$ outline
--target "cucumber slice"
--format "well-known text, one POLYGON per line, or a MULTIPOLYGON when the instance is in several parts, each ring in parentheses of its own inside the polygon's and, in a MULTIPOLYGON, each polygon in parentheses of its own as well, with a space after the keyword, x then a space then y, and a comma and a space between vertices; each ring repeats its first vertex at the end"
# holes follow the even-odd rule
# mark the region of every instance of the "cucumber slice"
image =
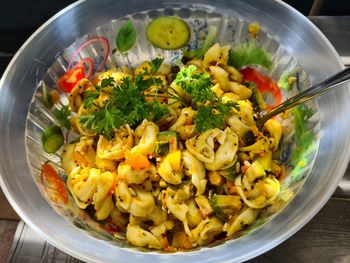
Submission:
POLYGON ((175 152, 177 149, 178 140, 176 131, 168 130, 170 131, 166 131, 160 132, 157 136, 157 143, 156 152, 157 156, 164 156, 168 154, 170 152, 175 152))
POLYGON ((64 137, 62 131, 60 127, 53 125, 55 126, 50 126, 43 131, 42 136, 42 142, 44 150, 48 153, 55 153, 64 143, 64 137))
POLYGON ((171 16, 162 16, 153 20, 148 26, 146 30, 146 34, 147 38, 153 45, 166 50, 171 50, 178 49, 186 45, 189 40, 190 36, 190 31, 188 26, 185 21, 177 17, 171 16))

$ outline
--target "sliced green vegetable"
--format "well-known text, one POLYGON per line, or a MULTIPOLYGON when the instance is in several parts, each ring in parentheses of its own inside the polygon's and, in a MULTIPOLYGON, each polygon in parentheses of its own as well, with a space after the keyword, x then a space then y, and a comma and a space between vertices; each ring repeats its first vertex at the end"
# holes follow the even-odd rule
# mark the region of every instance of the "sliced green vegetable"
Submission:
POLYGON ((201 58, 214 43, 217 33, 217 27, 213 26, 209 26, 207 36, 201 48, 189 50, 184 51, 183 56, 186 60, 189 60, 195 57, 197 58, 201 58))
POLYGON ((251 100, 253 104, 254 109, 258 111, 264 110, 267 108, 266 103, 262 95, 262 94, 254 83, 250 82, 246 82, 245 84, 252 90, 252 93, 251 100))
POLYGON ((228 216, 238 212, 242 207, 242 203, 240 199, 240 196, 230 195, 220 195, 214 194, 211 200, 211 205, 214 211, 214 212, 219 219, 226 221, 228 218, 228 216))
POLYGON ((288 79, 293 76, 291 72, 283 72, 280 78, 277 83, 277 85, 281 88, 285 90, 290 90, 292 87, 294 82, 292 82, 288 79))
POLYGON ((40 86, 42 91, 42 95, 41 102, 49 109, 51 109, 53 105, 51 94, 46 85, 43 81, 40 81, 39 86, 39 88, 40 86))
POLYGON ((272 69, 272 62, 271 55, 263 48, 255 46, 257 45, 253 42, 250 42, 239 45, 232 48, 229 55, 228 64, 236 68, 236 69, 240 69, 246 66, 251 65, 260 65, 268 69, 272 69))
POLYGON ((185 21, 177 17, 173 16, 160 16, 152 21, 148 26, 146 30, 146 34, 147 38, 153 45, 166 50, 171 50, 178 49, 186 45, 189 40, 190 36, 190 31, 188 26, 185 21))
POLYGON ((62 131, 60 127, 53 125, 55 126, 50 126, 43 131, 42 136, 41 135, 44 150, 48 153, 55 153, 64 143, 64 137, 62 131))
POLYGON ((164 156, 168 154, 169 153, 175 152, 177 150, 177 146, 178 140, 176 131, 168 130, 169 131, 165 131, 158 133, 157 138, 158 139, 157 143, 156 154, 159 156, 164 156))
POLYGON ((239 174, 239 172, 236 168, 236 165, 233 165, 233 166, 227 169, 218 171, 220 175, 231 181, 235 181, 235 180, 239 174))
POLYGON ((70 111, 68 106, 64 105, 61 109, 56 109, 53 111, 53 115, 56 117, 59 122, 61 126, 61 127, 65 127, 66 129, 70 129, 71 127, 71 126, 70 122, 68 118, 71 114, 71 111, 70 111))
POLYGON ((123 24, 118 33, 116 38, 116 42, 117 48, 121 53, 124 52, 125 52, 131 49, 135 43, 137 35, 137 33, 135 28, 131 20, 129 20, 123 24))

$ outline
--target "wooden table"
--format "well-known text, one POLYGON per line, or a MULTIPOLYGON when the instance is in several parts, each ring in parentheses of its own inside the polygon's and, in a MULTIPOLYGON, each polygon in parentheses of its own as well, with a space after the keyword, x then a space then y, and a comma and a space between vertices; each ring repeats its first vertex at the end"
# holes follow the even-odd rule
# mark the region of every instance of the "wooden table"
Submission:
MULTIPOLYGON (((277 247, 266 253, 248 262, 318 262, 350 262, 350 166, 346 172, 344 178, 340 183, 338 188, 332 197, 319 213, 304 227, 292 237, 277 247)), ((23 25, 23 16, 20 24, 17 23, 18 18, 16 16, 10 17, 1 16, 0 31, 0 75, 16 51, 27 37, 32 33, 36 26, 32 27, 33 21, 20 29, 19 25, 23 25)), ((350 16, 345 17, 310 17, 311 21, 315 23, 334 45, 345 64, 350 66, 350 16)), ((16 219, 12 212, 5 202, 4 198, 0 196, 0 262, 6 261, 4 260, 10 246, 3 242, 12 238, 17 221, 10 221, 5 219, 16 219)), ((14 243, 7 259, 11 262, 29 262, 29 258, 24 257, 20 258, 18 255, 26 256, 22 245, 27 241, 23 234, 25 230, 28 235, 36 236, 22 223, 20 223, 15 238, 14 243)), ((58 251, 41 240, 43 243, 43 251, 37 255, 30 258, 30 262, 55 262, 52 255, 58 255, 65 256, 63 253, 58 251)), ((1 14, 5 15, 6 11, 11 12, 11 4, 5 7, 10 10, 2 10, 1 14)), ((6 5, 0 4, 0 10, 6 5)), ((39 21, 34 21, 35 26, 39 21)), ((71 2, 67 0, 65 2, 71 2)))

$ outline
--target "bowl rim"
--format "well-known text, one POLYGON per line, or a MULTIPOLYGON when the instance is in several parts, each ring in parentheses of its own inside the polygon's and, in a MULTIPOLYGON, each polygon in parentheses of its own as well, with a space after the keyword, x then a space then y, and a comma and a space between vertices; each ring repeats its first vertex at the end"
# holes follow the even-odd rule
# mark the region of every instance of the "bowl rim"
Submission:
MULTIPOLYGON (((241 256, 240 260, 246 260, 258 256, 275 247, 287 239, 302 228, 307 223, 314 217, 330 198, 344 174, 350 159, 350 147, 346 151, 346 157, 342 163, 342 166, 337 168, 339 172, 337 175, 336 180, 333 180, 333 184, 328 186, 331 190, 324 194, 318 204, 310 206, 308 211, 306 211, 303 217, 303 220, 298 220, 293 228, 287 230, 278 237, 273 240, 268 242, 259 248, 241 256)), ((64 245, 65 242, 60 242, 43 230, 36 224, 30 220, 20 206, 14 201, 0 170, 0 186, 9 202, 16 212, 26 224, 43 237, 50 243, 61 250, 71 255, 81 259, 89 261, 93 260, 98 262, 98 258, 93 255, 88 256, 84 254, 80 253, 69 246, 64 245)), ((89 0, 80 0, 69 5, 54 15, 36 30, 24 43, 15 54, 6 68, 0 80, 0 88, 3 86, 6 78, 16 61, 22 54, 28 45, 37 35, 58 18, 72 9, 89 0)), ((339 65, 339 69, 345 68, 337 52, 330 42, 318 28, 305 16, 298 12, 298 11, 281 0, 272 0, 288 9, 295 15, 301 20, 314 30, 317 35, 322 39, 329 49, 339 65)), ((172 255, 180 255, 183 253, 181 252, 172 255)), ((183 252, 187 254, 192 252, 183 252)))

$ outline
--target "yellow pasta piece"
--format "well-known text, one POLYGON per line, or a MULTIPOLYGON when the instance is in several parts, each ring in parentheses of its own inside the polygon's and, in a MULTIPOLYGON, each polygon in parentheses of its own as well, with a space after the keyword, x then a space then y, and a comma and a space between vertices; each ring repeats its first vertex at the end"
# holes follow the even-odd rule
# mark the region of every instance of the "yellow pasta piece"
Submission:
POLYGON ((193 123, 193 119, 196 113, 191 107, 187 107, 182 109, 178 119, 177 120, 169 129, 170 130, 178 131, 177 130, 177 129, 187 125, 191 125, 193 123))
POLYGON ((224 91, 226 92, 230 91, 229 86, 229 80, 228 76, 229 76, 228 72, 226 71, 222 68, 218 66, 210 66, 209 69, 209 71, 213 78, 215 82, 220 84, 220 88, 224 91))
POLYGON ((138 225, 134 225, 128 224, 126 234, 127 240, 132 244, 137 246, 153 248, 157 249, 161 249, 162 247, 162 243, 151 233, 150 232, 143 229, 139 226, 138 225))
POLYGON ((235 233, 243 228, 243 226, 252 224, 255 220, 258 214, 259 214, 259 210, 251 209, 252 208, 247 208, 241 213, 236 217, 232 217, 229 221, 230 222, 226 222, 223 228, 224 231, 227 232, 227 237, 231 236, 235 233))
POLYGON ((241 119, 246 125, 250 126, 254 126, 255 124, 254 118, 253 115, 254 113, 252 105, 250 101, 246 100, 240 100, 239 102, 238 100, 239 108, 239 113, 238 113, 241 119))
POLYGON ((182 156, 183 160, 184 167, 186 170, 186 174, 190 176, 193 184, 197 189, 197 195, 199 195, 203 194, 206 188, 207 181, 206 177, 206 173, 205 169, 203 165, 199 160, 195 158, 195 156, 191 154, 188 150, 184 150, 182 153, 183 157, 182 156))
POLYGON ((222 67, 226 67, 227 65, 228 58, 230 47, 231 46, 226 46, 222 47, 217 43, 216 43, 210 47, 205 54, 203 60, 204 67, 206 68, 213 65, 218 65, 222 67))
POLYGON ((223 226, 223 225, 219 219, 217 217, 213 216, 205 224, 200 232, 196 241, 199 245, 204 245, 210 243, 215 237, 217 235, 222 232, 223 226))
POLYGON ((226 118, 226 120, 227 122, 230 127, 239 137, 239 138, 243 138, 243 137, 247 132, 251 130, 251 127, 250 127, 244 123, 242 121, 238 115, 237 114, 233 114, 226 118))
POLYGON ((139 153, 145 155, 149 155, 151 154, 155 151, 157 143, 157 135, 159 131, 159 130, 158 126, 154 123, 150 121, 145 120, 136 128, 135 133, 135 135, 139 138, 140 138, 137 145, 132 148, 130 152, 133 153, 139 153))
POLYGON ((150 167, 136 170, 134 169, 123 161, 118 166, 118 176, 124 180, 129 184, 141 184, 154 173, 156 173, 156 169, 154 165, 152 163, 150 167))
POLYGON ((243 79, 243 75, 235 68, 231 66, 229 66, 225 69, 228 71, 229 75, 229 79, 235 82, 242 83, 243 79))
POLYGON ((238 149, 238 137, 230 128, 226 128, 224 132, 223 133, 224 138, 220 141, 219 140, 220 145, 216 151, 215 153, 213 162, 209 163, 205 163, 205 168, 210 171, 223 170, 227 169, 232 166, 236 162, 237 158, 236 153, 238 149))
POLYGON ((269 119, 264 125, 264 127, 269 133, 272 139, 271 149, 274 151, 278 149, 278 146, 282 135, 283 129, 281 123, 275 119, 269 119))
POLYGON ((250 98, 252 95, 252 90, 247 87, 246 86, 241 84, 237 82, 234 82, 230 81, 228 85, 228 89, 238 95, 242 100, 246 100, 250 98))
POLYGON ((199 210, 194 199, 191 199, 188 206, 189 206, 189 209, 187 213, 187 220, 190 227, 196 227, 202 220, 202 218, 199 210))
POLYGON ((216 128, 204 132, 192 138, 188 139, 185 143, 187 149, 198 159, 203 162, 208 163, 212 163, 214 160, 215 151, 214 150, 214 139, 218 137, 222 132, 220 129, 216 128))
POLYGON ((182 181, 183 173, 180 166, 181 166, 181 152, 182 151, 178 150, 173 153, 168 154, 163 160, 159 162, 158 166, 158 170, 159 174, 164 180, 166 182, 170 184, 179 185, 182 181))
POLYGON ((110 140, 108 140, 102 135, 100 135, 97 146, 97 154, 101 159, 120 160, 125 157, 125 153, 129 150, 130 150, 133 144, 133 133, 128 124, 118 129, 116 133, 114 138, 110 140))
POLYGON ((77 112, 82 105, 83 99, 82 95, 88 90, 92 90, 91 91, 95 90, 95 88, 92 82, 89 80, 85 78, 82 78, 82 79, 78 81, 76 85, 72 90, 69 97, 69 104, 72 110, 72 111, 77 112))
POLYGON ((103 220, 107 218, 111 213, 114 207, 111 194, 102 201, 94 206, 95 210, 96 210, 95 215, 96 220, 103 220))

